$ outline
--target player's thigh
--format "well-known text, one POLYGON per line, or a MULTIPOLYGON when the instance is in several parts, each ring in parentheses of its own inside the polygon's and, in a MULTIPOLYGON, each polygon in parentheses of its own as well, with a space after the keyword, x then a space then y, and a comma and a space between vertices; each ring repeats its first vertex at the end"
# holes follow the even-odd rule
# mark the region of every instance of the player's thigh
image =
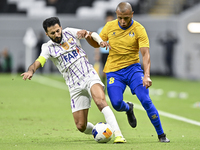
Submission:
POLYGON ((96 83, 92 85, 91 90, 90 88, 91 95, 95 103, 99 109, 101 111, 106 105, 107 107, 107 103, 105 97, 103 86, 99 83, 96 83))
POLYGON ((91 97, 89 93, 88 94, 86 87, 85 89, 82 87, 78 87, 78 86, 72 89, 69 89, 70 93, 71 103, 72 114, 73 113, 80 110, 89 109, 91 106, 91 97))
POLYGON ((124 89, 120 88, 122 87, 116 86, 111 86, 107 88, 108 95, 113 106, 117 106, 123 101, 123 97, 124 89))
POLYGON ((107 104, 105 98, 104 89, 104 85, 99 77, 97 73, 94 74, 93 73, 87 81, 87 87, 86 85, 88 93, 90 96, 91 97, 92 97, 95 103, 99 109, 101 111, 106 105, 107 107, 107 104))
POLYGON ((126 85, 126 80, 125 75, 122 75, 120 71, 115 71, 117 72, 112 72, 106 73, 107 79, 107 88, 114 86, 117 86, 123 88, 121 89, 125 89, 126 85))
POLYGON ((129 81, 128 86, 130 87, 132 94, 135 94, 135 90, 138 86, 143 85, 143 79, 144 75, 143 72, 136 72, 138 73, 133 73, 135 74, 130 77, 132 78, 129 78, 129 81))
POLYGON ((126 87, 126 84, 120 76, 107 76, 107 91, 112 104, 112 105, 116 105, 123 100, 123 94, 126 87))

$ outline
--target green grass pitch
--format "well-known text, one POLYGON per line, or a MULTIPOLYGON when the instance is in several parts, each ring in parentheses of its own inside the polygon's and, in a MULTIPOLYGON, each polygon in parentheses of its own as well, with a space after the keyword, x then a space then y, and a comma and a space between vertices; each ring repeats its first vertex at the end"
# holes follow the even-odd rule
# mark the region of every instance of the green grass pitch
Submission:
MULTIPOLYGON (((123 134, 127 141, 127 144, 113 144, 114 137, 107 144, 100 144, 95 141, 92 136, 81 133, 76 129, 71 111, 69 93, 63 79, 60 75, 35 75, 31 81, 23 81, 19 74, 14 75, 6 74, 0 74, 0 150, 105 150, 177 150, 200 150, 200 98, 200 83, 195 81, 187 81, 164 77, 152 77, 153 84, 150 90, 150 95, 153 102, 159 111, 166 112, 166 116, 160 115, 161 120, 164 130, 171 142, 169 143, 162 143, 158 142, 157 135, 144 110, 139 109, 141 105, 136 96, 132 96, 128 88, 125 92, 124 96, 124 100, 133 102, 136 106, 134 110, 139 125, 134 129, 129 126, 125 113, 126 112, 117 112, 113 110, 123 134), (178 120, 177 116, 184 118, 183 121, 178 120), (170 114, 175 115, 174 119, 168 115, 170 114)), ((94 124, 105 121, 102 113, 99 112, 95 104, 92 101, 92 106, 89 112, 88 120, 94 124)), ((112 107, 108 100, 108 104, 112 107)))

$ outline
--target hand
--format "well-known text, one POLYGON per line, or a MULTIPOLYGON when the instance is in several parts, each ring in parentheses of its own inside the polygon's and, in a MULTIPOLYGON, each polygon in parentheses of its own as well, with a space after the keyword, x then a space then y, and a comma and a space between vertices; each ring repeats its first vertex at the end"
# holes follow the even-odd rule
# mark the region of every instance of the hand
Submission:
POLYGON ((78 39, 87 38, 89 35, 87 31, 86 30, 82 30, 77 32, 77 37, 78 39))
POLYGON ((152 85, 152 81, 151 81, 150 77, 146 76, 144 76, 143 81, 143 86, 147 87, 146 88, 146 89, 150 87, 152 85))
POLYGON ((111 47, 106 41, 103 41, 99 44, 101 45, 99 46, 104 48, 105 46, 106 50, 112 49, 111 48, 111 47))
POLYGON ((28 71, 21 74, 22 77, 23 75, 23 80, 29 79, 30 81, 33 75, 33 72, 32 71, 28 71))

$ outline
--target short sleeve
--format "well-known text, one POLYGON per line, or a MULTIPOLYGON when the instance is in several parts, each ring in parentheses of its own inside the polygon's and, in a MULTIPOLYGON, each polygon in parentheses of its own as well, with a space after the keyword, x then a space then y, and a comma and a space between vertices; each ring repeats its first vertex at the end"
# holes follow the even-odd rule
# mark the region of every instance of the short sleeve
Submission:
POLYGON ((101 31, 99 35, 102 39, 104 41, 108 41, 108 23, 106 23, 106 24, 101 31))
POLYGON ((136 31, 140 33, 136 35, 140 35, 138 36, 139 48, 144 47, 149 47, 149 41, 145 28, 142 26, 141 26, 137 29, 138 30, 136 31))

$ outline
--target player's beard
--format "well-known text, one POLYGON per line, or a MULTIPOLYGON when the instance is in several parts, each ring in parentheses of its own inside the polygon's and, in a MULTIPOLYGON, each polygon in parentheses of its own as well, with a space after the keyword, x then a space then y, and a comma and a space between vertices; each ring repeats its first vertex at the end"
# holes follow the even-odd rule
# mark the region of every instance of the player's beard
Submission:
POLYGON ((49 38, 54 42, 60 44, 61 40, 62 42, 62 37, 63 37, 61 32, 61 37, 57 37, 54 39, 50 37, 49 38))

